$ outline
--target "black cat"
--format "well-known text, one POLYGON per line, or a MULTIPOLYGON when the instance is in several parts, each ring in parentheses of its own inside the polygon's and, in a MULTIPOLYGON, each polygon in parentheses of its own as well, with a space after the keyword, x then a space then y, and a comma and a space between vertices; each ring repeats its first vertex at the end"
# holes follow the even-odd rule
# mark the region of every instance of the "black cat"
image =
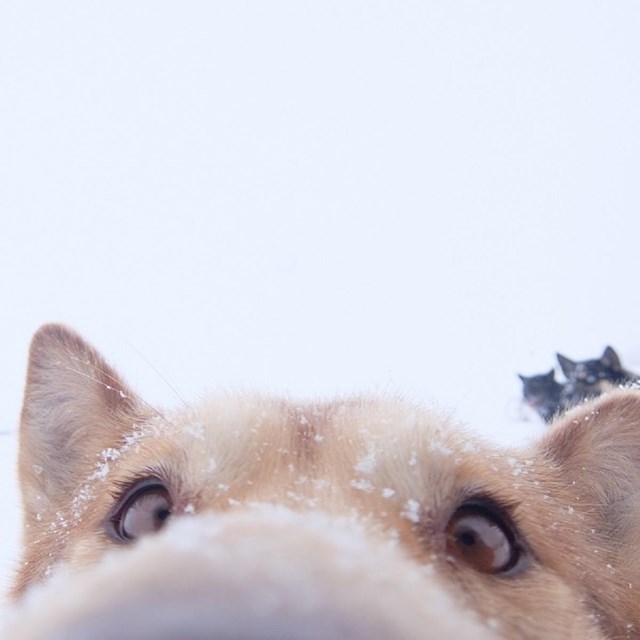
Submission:
POLYGON ((548 373, 528 377, 518 374, 523 384, 523 396, 527 404, 537 411, 545 422, 551 422, 555 416, 567 408, 565 395, 563 395, 564 385, 555 380, 555 373, 553 368, 548 373))

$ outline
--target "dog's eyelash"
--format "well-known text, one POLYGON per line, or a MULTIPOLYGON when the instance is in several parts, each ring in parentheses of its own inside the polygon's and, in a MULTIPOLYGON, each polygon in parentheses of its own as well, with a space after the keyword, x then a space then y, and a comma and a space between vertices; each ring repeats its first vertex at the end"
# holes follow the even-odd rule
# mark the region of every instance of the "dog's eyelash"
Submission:
POLYGON ((112 498, 117 501, 133 487, 143 481, 152 479, 156 479, 160 485, 161 484, 169 489, 176 496, 181 495, 181 479, 175 472, 170 465, 165 462, 159 462, 159 463, 142 468, 134 472, 129 473, 120 478, 115 479, 108 491, 112 498))
POLYGON ((485 508, 495 513, 501 517, 507 520, 515 527, 519 529, 522 521, 520 514, 521 501, 513 499, 507 499, 482 491, 477 491, 468 494, 461 502, 461 505, 485 508))
POLYGON ((156 479, 161 483, 166 485, 163 464, 156 467, 147 467, 136 472, 119 479, 114 480, 112 485, 108 491, 111 496, 114 500, 118 500, 134 486, 146 480, 156 479))

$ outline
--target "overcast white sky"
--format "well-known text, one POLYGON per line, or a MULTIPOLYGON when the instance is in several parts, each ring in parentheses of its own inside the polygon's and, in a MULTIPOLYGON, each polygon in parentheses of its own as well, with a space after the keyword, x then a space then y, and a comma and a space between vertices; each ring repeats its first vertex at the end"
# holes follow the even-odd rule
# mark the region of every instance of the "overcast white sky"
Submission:
MULTIPOLYGON (((373 390, 405 391, 409 396, 451 408, 474 429, 508 443, 541 431, 539 423, 518 421, 518 372, 534 374, 551 368, 556 350, 578 359, 597 356, 607 343, 616 347, 629 367, 640 362, 637 310, 640 131, 640 2, 375 2, 29 2, 0 2, 0 329, 0 430, 16 429, 30 335, 44 321, 64 321, 85 334, 151 403, 169 405, 177 402, 163 375, 189 400, 212 388, 257 388, 306 396, 373 390)), ((17 528, 12 464, 14 437, 0 436, 0 498, 4 506, 0 583, 4 582, 17 528)))

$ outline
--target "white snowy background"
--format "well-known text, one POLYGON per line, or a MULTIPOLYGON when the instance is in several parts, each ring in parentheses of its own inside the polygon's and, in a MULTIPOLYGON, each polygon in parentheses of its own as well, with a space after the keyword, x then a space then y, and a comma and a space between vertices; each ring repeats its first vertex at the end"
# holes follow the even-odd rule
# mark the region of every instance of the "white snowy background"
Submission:
POLYGON ((19 518, 14 472, 17 427, 30 336, 41 323, 62 320, 95 344, 149 402, 166 406, 178 402, 167 380, 189 401, 208 390, 246 388, 310 397, 366 391, 394 391, 451 409, 475 430, 506 444, 524 442, 545 428, 520 408, 517 374, 548 371, 558 350, 575 359, 597 357, 607 343, 616 347, 629 368, 640 363, 638 283, 640 122, 640 3, 633 1, 444 2, 416 1, 79 2, 0 2, 0 356, 0 586, 6 586, 17 549, 19 518))

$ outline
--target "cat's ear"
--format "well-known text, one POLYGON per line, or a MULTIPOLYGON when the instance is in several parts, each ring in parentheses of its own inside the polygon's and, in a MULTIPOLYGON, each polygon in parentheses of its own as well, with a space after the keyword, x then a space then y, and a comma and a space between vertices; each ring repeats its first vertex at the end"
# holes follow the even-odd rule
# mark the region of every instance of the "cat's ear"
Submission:
POLYGON ((550 381, 555 381, 555 370, 553 368, 544 376, 550 381))
POLYGON ((622 370, 622 366, 618 355, 612 347, 607 346, 604 351, 600 359, 601 364, 607 367, 613 371, 618 372, 622 370))
POLYGON ((558 362, 564 375, 569 379, 573 377, 577 364, 577 363, 559 353, 556 354, 558 362))
POLYGON ((31 344, 25 392, 20 424, 19 476, 26 517, 32 512, 40 512, 48 504, 52 508, 69 498, 78 487, 81 480, 93 471, 101 451, 109 447, 117 447, 124 433, 129 433, 133 425, 147 419, 150 414, 145 404, 130 391, 118 375, 91 346, 75 333, 62 325, 45 325, 34 336, 31 344))
POLYGON ((518 373, 517 375, 522 382, 522 383, 526 384, 529 380, 530 378, 518 373))

